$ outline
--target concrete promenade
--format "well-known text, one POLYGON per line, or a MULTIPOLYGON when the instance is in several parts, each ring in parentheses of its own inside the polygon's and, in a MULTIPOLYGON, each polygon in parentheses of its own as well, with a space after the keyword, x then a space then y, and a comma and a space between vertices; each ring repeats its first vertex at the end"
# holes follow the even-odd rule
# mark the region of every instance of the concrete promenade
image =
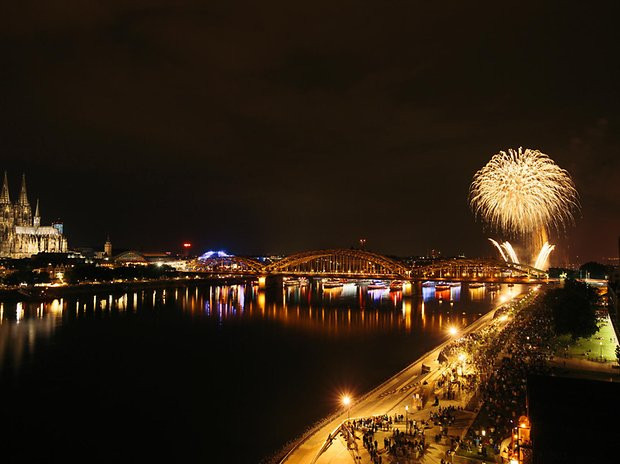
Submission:
MULTIPOLYGON (((344 410, 339 414, 332 416, 330 420, 322 424, 302 441, 296 445, 282 461, 282 463, 321 464, 347 462, 354 462, 354 454, 346 448, 344 441, 340 439, 334 439, 330 446, 320 454, 328 438, 346 420, 349 413, 351 419, 368 417, 386 414, 404 414, 405 401, 409 400, 414 392, 428 396, 436 378, 440 373, 440 364, 437 359, 441 350, 454 339, 484 327, 492 321, 494 313, 502 305, 498 306, 452 337, 447 334, 445 340, 435 348, 424 355, 400 372, 370 392, 355 401, 348 412, 344 410), (430 372, 422 373, 422 364, 430 367, 430 372), (426 379, 429 385, 422 385, 426 379)), ((427 415, 431 409, 430 404, 418 413, 427 415)), ((455 405, 460 402, 442 402, 442 406, 455 405)), ((440 462, 438 458, 426 460, 428 462, 440 462)), ((418 411, 410 415, 410 419, 414 419, 418 411)), ((363 462, 370 462, 367 458, 361 456, 363 462)), ((366 453, 362 447, 358 452, 366 453)))

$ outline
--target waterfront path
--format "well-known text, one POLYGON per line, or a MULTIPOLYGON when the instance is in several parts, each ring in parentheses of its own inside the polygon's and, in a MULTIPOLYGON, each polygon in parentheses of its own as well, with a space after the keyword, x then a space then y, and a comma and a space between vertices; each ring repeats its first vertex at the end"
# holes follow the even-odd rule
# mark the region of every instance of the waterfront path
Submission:
MULTIPOLYGON (((334 432, 346 421, 349 414, 351 419, 358 418, 364 418, 387 414, 391 415, 404 413, 405 402, 411 398, 413 393, 419 392, 423 398, 428 398, 432 392, 434 381, 441 373, 441 366, 438 360, 438 356, 442 349, 455 339, 468 333, 482 329, 492 321, 497 308, 495 308, 461 331, 453 337, 447 335, 443 343, 421 357, 413 363, 379 386, 354 402, 349 411, 343 409, 340 413, 332 416, 309 434, 293 448, 281 462, 283 463, 320 464, 347 462, 355 462, 354 454, 347 449, 346 445, 342 439, 336 437, 330 445, 325 442, 329 436, 334 436, 334 432), (422 365, 430 367, 430 372, 422 373, 422 365)), ((440 462, 436 453, 431 453, 425 461, 430 462, 440 462)), ((425 408, 419 412, 428 415, 431 409, 429 401, 425 408)), ((366 452, 360 445, 359 452, 366 452)), ((444 406, 452 403, 441 402, 444 406)), ((363 462, 370 461, 362 457, 363 462)))

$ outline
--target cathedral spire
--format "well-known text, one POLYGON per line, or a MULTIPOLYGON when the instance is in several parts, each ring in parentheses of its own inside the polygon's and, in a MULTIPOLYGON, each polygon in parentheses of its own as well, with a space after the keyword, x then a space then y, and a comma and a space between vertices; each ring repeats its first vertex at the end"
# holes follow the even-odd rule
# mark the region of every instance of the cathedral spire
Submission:
POLYGON ((33 220, 33 226, 36 227, 40 227, 41 220, 39 206, 39 200, 37 197, 35 213, 33 220))
POLYGON ((25 172, 22 176, 22 182, 20 194, 18 202, 19 205, 24 206, 29 206, 29 203, 27 195, 26 178, 25 172))
POLYGON ((0 203, 3 204, 10 204, 10 198, 8 182, 7 173, 5 170, 4 175, 4 180, 1 194, 0 195, 0 203))

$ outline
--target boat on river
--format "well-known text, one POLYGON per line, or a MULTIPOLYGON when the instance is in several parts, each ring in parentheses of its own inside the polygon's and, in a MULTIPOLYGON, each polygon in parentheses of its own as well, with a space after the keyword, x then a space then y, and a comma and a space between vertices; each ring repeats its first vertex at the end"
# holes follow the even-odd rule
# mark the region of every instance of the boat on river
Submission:
POLYGON ((344 285, 342 281, 335 279, 327 279, 329 280, 324 280, 322 283, 324 289, 340 288, 344 285))
POLYGON ((384 290, 388 288, 388 286, 385 282, 379 281, 374 281, 367 286, 368 290, 384 290))

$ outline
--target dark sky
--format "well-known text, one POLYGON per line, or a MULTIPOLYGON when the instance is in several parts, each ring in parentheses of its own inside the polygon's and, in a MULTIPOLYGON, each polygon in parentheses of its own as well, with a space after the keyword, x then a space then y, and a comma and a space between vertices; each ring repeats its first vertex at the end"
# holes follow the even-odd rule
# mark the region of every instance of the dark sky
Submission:
POLYGON ((143 249, 175 249, 183 239, 195 242, 197 249, 222 248, 238 253, 286 252, 321 247, 347 246, 367 236, 370 248, 387 253, 421 254, 435 247, 447 254, 491 255, 481 224, 475 222, 467 204, 468 185, 474 173, 498 150, 519 146, 539 148, 573 175, 584 207, 576 225, 561 241, 583 260, 615 255, 620 227, 620 39, 615 2, 446 1, 241 1, 21 0, 0 6, 0 167, 9 171, 15 196, 21 171, 28 172, 32 197, 41 196, 44 223, 62 217, 71 245, 102 245, 109 231, 116 246, 143 249))

